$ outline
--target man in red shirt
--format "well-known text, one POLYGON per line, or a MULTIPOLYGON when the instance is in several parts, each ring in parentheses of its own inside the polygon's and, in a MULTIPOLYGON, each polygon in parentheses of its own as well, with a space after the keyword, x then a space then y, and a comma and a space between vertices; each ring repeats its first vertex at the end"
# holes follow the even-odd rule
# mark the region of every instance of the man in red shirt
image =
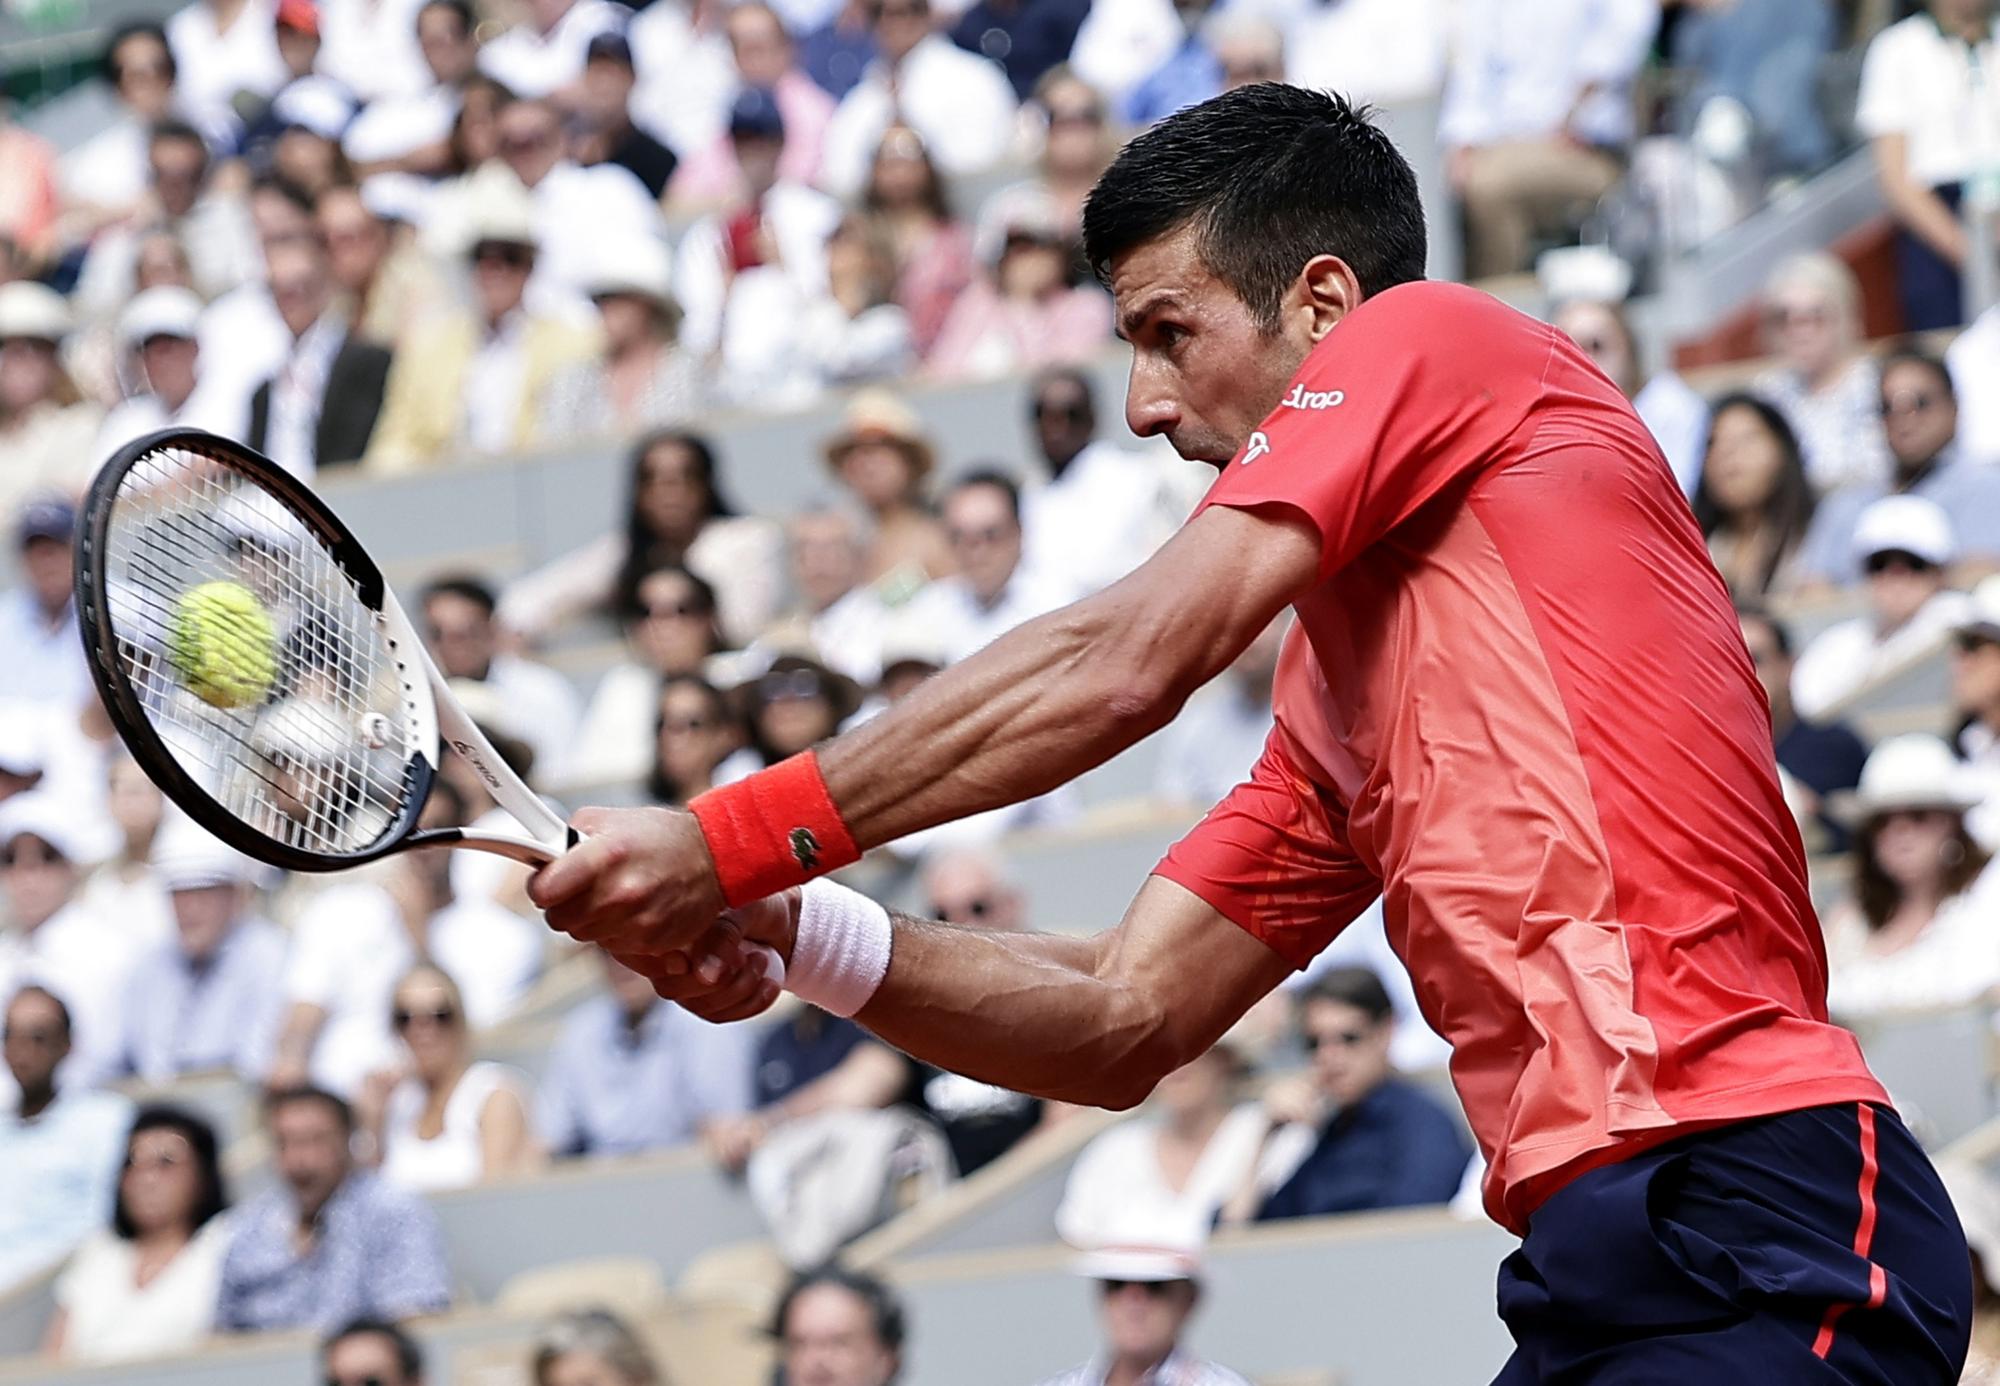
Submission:
POLYGON ((1563 335, 1466 287, 1423 283, 1424 227, 1411 171, 1385 138, 1338 98, 1266 83, 1175 115, 1126 147, 1091 197, 1084 236, 1134 349, 1127 420, 1221 471, 1202 508, 1152 561, 1099 595, 1019 628, 856 731, 675 813, 657 810, 579 814, 586 841, 531 883, 552 924, 630 956, 662 992, 719 1021, 757 1012, 776 994, 739 939, 773 945, 799 991, 936 1065, 1059 1100, 1129 1106, 1328 943, 1377 893, 1427 1018, 1453 1043, 1453 1078, 1487 1162, 1486 1207, 1526 1240, 1501 1271, 1501 1311, 1520 1344, 1502 1383, 1724 1381, 1955 1382, 1971 1315, 1966 1247, 1942 1188, 1847 1035, 1825 1018, 1825 963, 1798 838, 1777 785, 1769 719, 1727 595, 1665 461, 1620 394, 1563 335), (1250 777, 1167 855, 1116 928, 1090 939, 987 931, 899 917, 813 876, 916 829, 1047 791, 1159 727, 1288 603, 1298 612, 1273 692, 1276 727, 1250 777))

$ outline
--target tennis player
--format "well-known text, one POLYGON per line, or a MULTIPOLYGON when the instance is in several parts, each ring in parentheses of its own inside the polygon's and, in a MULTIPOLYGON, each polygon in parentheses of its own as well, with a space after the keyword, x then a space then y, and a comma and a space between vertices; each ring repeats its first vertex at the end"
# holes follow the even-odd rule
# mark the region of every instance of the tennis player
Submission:
POLYGON ((1660 451, 1620 394, 1563 335, 1467 287, 1423 282, 1425 234, 1413 173, 1386 138, 1341 99, 1265 83, 1178 113, 1126 146, 1088 201, 1084 239, 1133 348, 1127 421, 1220 471, 1201 509, 1147 565, 1103 593, 1018 628, 855 731, 676 811, 587 811, 575 820, 589 837, 530 884, 553 925, 618 951, 669 996, 716 1020, 753 1015, 776 995, 736 945, 739 928, 788 958, 791 988, 935 1065, 1052 1099, 1129 1107, 1320 950, 1377 894, 1426 1016, 1453 1044, 1453 1079, 1487 1161, 1486 1208, 1525 1241, 1500 1271, 1500 1310, 1519 1344, 1500 1383, 1833 1382, 1917 1386, 1955 1382, 1968 1341, 1971 1289, 1966 1245, 1940 1181, 1825 1003, 1825 962, 1801 846, 1776 780, 1768 715, 1723 584, 1660 451), (994 932, 905 918, 815 876, 917 829, 1047 792, 1160 727, 1289 603, 1299 615, 1275 681, 1276 728, 1251 775, 1165 856, 1116 928, 1092 938, 994 932))

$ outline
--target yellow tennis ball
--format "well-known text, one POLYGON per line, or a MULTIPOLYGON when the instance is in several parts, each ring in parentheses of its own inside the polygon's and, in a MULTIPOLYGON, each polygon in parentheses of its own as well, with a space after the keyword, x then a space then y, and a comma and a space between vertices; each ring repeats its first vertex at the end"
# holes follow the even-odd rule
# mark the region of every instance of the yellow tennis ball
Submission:
POLYGON ((277 675, 276 631, 264 605, 249 588, 235 581, 217 580, 191 587, 177 602, 167 645, 168 658, 194 696, 215 707, 233 709, 257 705, 268 695, 277 675))

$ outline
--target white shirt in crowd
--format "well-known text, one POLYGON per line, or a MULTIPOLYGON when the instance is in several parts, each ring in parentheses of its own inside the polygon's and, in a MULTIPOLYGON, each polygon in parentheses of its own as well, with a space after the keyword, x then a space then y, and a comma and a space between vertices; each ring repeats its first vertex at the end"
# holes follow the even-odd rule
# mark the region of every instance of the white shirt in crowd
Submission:
POLYGON ((1077 75, 1103 94, 1113 110, 1123 107, 1133 90, 1181 49, 1188 31, 1171 0, 1092 0, 1072 48, 1069 62, 1077 75))
POLYGON ((1160 1165, 1157 1143, 1161 1124, 1155 1120, 1128 1122, 1105 1131, 1087 1144, 1070 1173, 1054 1220, 1058 1236, 1075 1247, 1114 1245, 1121 1229, 1132 1227, 1209 1227, 1223 1204, 1240 1189, 1255 1163, 1269 1124, 1259 1105, 1246 1103, 1228 1114, 1203 1149, 1182 1189, 1171 1187, 1160 1165))
POLYGON ((727 112, 739 83, 726 37, 717 31, 697 32, 689 18, 690 5, 655 2, 642 9, 628 26, 627 37, 633 53, 637 83, 627 106, 634 123, 680 154, 707 148, 725 134, 727 112))
POLYGON ((365 102, 414 96, 434 86, 434 78, 424 61, 416 32, 418 14, 427 0, 339 0, 320 6, 321 47, 315 65, 316 71, 341 83, 365 102))
POLYGON ((135 115, 127 114, 61 157, 57 171, 64 201, 84 206, 128 209, 139 201, 150 185, 149 127, 135 115))
POLYGON ((896 71, 893 93, 889 73, 880 61, 873 63, 840 103, 827 130, 823 169, 823 183, 838 196, 852 196, 862 188, 883 134, 896 117, 919 133, 941 173, 948 179, 983 172, 1004 158, 1015 127, 1016 98, 1001 68, 987 59, 967 52, 939 34, 932 34, 917 42, 896 71))
POLYGON ((1992 33, 1975 49, 1962 40, 1945 34, 1928 13, 1918 13, 1881 31, 1869 45, 1863 64, 1855 118, 1857 129, 1870 139, 1898 133, 1904 136, 1908 176, 1926 187, 1957 183, 1982 173, 2000 173, 2000 41, 1992 33))
POLYGON ((823 664, 864 687, 873 687, 880 679, 883 650, 893 613, 872 587, 863 586, 854 588, 811 619, 808 634, 823 664))
POLYGON ((232 103, 241 92, 269 98, 286 82, 289 74, 277 49, 275 37, 275 0, 248 0, 227 29, 218 32, 213 9, 198 0, 175 13, 165 22, 165 32, 176 66, 176 87, 181 105, 205 131, 232 130, 240 125, 232 103))
POLYGON ((1283 31, 1287 82, 1312 88, 1336 90, 1354 99, 1385 103, 1416 100, 1437 94, 1443 83, 1449 20, 1443 0, 1253 0, 1243 8, 1253 13, 1266 11, 1283 31))
POLYGON ((1969 834, 1990 854, 2000 855, 2000 736, 1982 722, 1973 722, 1958 735, 1958 750, 1964 762, 1967 779, 1983 797, 1983 801, 1967 814, 1966 823, 1969 834))
POLYGON ((2000 380, 2000 305, 1986 310, 1951 343, 1944 356, 1953 381, 1959 416, 1955 440, 1963 460, 1981 464, 2000 463, 2000 392, 1991 388, 1991 381, 2000 380))
POLYGON ((1993 924, 2000 907, 2000 875, 1990 866, 1963 892, 1943 902, 1930 924, 1911 942, 1890 954, 1869 951, 1867 922, 1850 901, 1834 911, 1826 922, 1825 937, 1829 971, 1828 1006, 1834 1017, 1845 1022, 1888 1012, 1955 1007, 1972 1002, 2000 982, 2000 950, 1993 946, 1993 924))
POLYGON ((1261 755, 1275 721, 1268 692, 1253 697, 1233 676, 1227 675, 1195 697, 1163 732, 1154 786, 1155 795, 1169 802, 1207 807, 1219 801, 1246 779, 1261 755))
MULTIPOLYGON (((725 332, 734 317, 738 337, 756 325, 730 303, 738 295, 728 270, 728 250, 724 217, 710 214, 695 222, 683 237, 677 251, 673 281, 675 296, 683 311, 680 340, 688 350, 703 355, 725 348, 725 332)), ((764 225, 776 246, 778 266, 763 267, 793 283, 800 300, 811 301, 827 292, 826 240, 841 217, 841 204, 817 190, 789 180, 779 180, 760 204, 764 225)), ((747 344, 738 344, 737 354, 754 365, 754 353, 744 350, 747 344)), ((732 383, 726 369, 717 384, 727 390, 732 383)), ((735 278, 749 281, 760 272, 753 269, 735 278)))
POLYGON ((980 602, 965 578, 954 576, 934 581, 925 586, 909 603, 909 619, 916 628, 937 632, 942 650, 951 662, 962 660, 1017 626, 1066 604, 1070 596, 1060 585, 1029 569, 1024 561, 991 603, 980 602))
POLYGON ((1185 462, 1161 449, 1145 452, 1129 450, 1106 440, 1090 443, 1055 478, 1026 488, 1021 497, 1025 568, 1079 596, 1100 590, 1142 564, 1183 522, 1213 474, 1203 464, 1185 462))
POLYGON ((527 1109, 523 1077, 507 1067, 490 1061, 476 1061, 466 1069, 445 1104, 441 1132, 428 1140, 416 1133, 427 1099, 421 1083, 407 1078, 392 1091, 385 1114, 381 1174, 387 1182, 421 1193, 467 1187, 480 1181, 483 1169, 481 1120, 490 1099, 500 1091, 513 1091, 527 1109))
POLYGON ((197 327, 203 399, 218 432, 240 438, 248 431, 251 399, 262 382, 280 372, 295 341, 262 280, 243 284, 209 304, 197 327))
POLYGON ((536 766, 550 774, 558 773, 574 741, 582 710, 577 695, 567 680, 548 667, 511 654, 496 655, 490 664, 485 685, 498 695, 507 713, 507 726, 533 749, 536 766))
POLYGON ((347 338, 346 325, 335 311, 329 311, 296 340, 281 368, 272 379, 264 450, 271 460, 296 477, 309 481, 316 472, 316 433, 332 367, 347 338))
POLYGON ((510 402, 520 399, 526 376, 525 336, 528 318, 518 307, 505 315, 495 329, 485 332, 466 369, 460 424, 461 440, 473 451, 483 453, 504 452, 512 446, 517 419, 510 402))
POLYGON ((24 586, 0 593, 0 650, 6 657, 0 664, 0 700, 19 700, 77 711, 90 697, 92 687, 79 636, 73 602, 61 618, 51 625, 38 603, 24 586))
POLYGON ((77 1250, 54 1285, 54 1299, 67 1316, 62 1357, 71 1362, 112 1362, 164 1355, 192 1349, 206 1341, 213 1328, 223 1260, 229 1243, 228 1215, 210 1218, 182 1250, 143 1287, 137 1283, 137 1247, 108 1229, 96 1231, 77 1250))
POLYGON ((72 1048, 59 1073, 60 1083, 73 1087, 93 1086, 115 1077, 124 1048, 123 1001, 135 958, 124 930, 74 899, 24 938, 16 931, 0 932, 0 997, 11 996, 21 985, 38 984, 62 1000, 71 1015, 72 1048))
POLYGON ((1651 377, 1632 399, 1633 408, 1652 433, 1684 493, 1692 496, 1699 482, 1706 449, 1706 438, 1710 413, 1707 400, 1674 371, 1663 371, 1651 377))
POLYGON ((578 0, 546 35, 527 21, 482 45, 478 62, 481 71, 521 97, 544 97, 576 81, 583 72, 588 44, 597 34, 622 30, 630 13, 625 7, 605 0, 578 0))
POLYGON ((1943 590, 1930 598, 1905 625, 1885 638, 1878 635, 1872 618, 1862 616, 1838 623, 1814 638, 1799 655, 1792 677, 1792 699, 1799 718, 1815 721, 1834 711, 1839 702, 1873 683, 1937 652, 1968 610, 1966 594, 1943 590))
POLYGON ((0 1200, 0 1293, 56 1263, 95 1230, 109 1224, 132 1111, 132 1102, 120 1095, 78 1089, 60 1080, 56 1099, 35 1118, 22 1120, 13 1096, 0 1106, 0 1187, 8 1195, 0 1200))
POLYGON ((1526 6, 1494 0, 1468 0, 1460 6, 1440 120, 1440 140, 1448 146, 1482 146, 1513 140, 1554 138, 1566 128, 1591 143, 1617 147, 1631 140, 1635 122, 1629 85, 1646 55, 1657 25, 1659 8, 1655 0, 1549 0, 1526 6), (1578 105, 1579 95, 1592 86, 1598 90, 1578 105))
POLYGON ((583 323, 596 321, 588 301, 588 288, 601 273, 606 247, 629 244, 636 239, 665 233, 659 207, 635 174, 620 165, 606 163, 588 167, 566 160, 555 165, 531 191, 540 245, 528 293, 530 305, 583 323))

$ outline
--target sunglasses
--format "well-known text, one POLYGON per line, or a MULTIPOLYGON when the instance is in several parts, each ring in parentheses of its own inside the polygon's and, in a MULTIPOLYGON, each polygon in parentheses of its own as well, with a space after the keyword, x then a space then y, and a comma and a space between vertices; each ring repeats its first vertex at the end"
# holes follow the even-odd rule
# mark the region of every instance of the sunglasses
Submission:
POLYGON ((931 917, 946 923, 982 920, 993 911, 993 902, 985 897, 976 897, 965 902, 962 909, 955 910, 934 901, 930 905, 931 917))
POLYGON ((532 267, 535 255, 529 247, 503 242, 483 242, 473 247, 472 260, 475 265, 494 263, 514 269, 527 269, 532 267))
POLYGON ((441 1028, 453 1026, 459 1017, 455 1008, 447 1006, 416 1010, 398 1006, 391 1013, 392 1026, 398 1033, 406 1031, 420 1020, 441 1028))
POLYGON ((355 1377, 345 1377, 329 1374, 324 1380, 324 1386, 393 1386, 387 1378, 374 1374, 355 1377))
POLYGON ((1089 421, 1089 407, 1080 402, 1062 403, 1037 402, 1032 411, 1037 420, 1056 419, 1074 424, 1083 424, 1089 421))
POLYGON ((826 686, 818 675, 808 670, 796 670, 766 675, 758 684, 759 693, 765 701, 777 701, 787 699, 815 699, 826 697, 826 686))
POLYGON ((66 860, 62 854, 49 848, 24 847, 16 845, 0 850, 0 868, 12 868, 18 866, 52 866, 64 864, 66 860))
POLYGON ((1988 635, 1975 631, 1960 631, 1953 638, 1953 646, 1959 653, 1969 655, 1974 654, 1985 648, 2000 648, 2000 636, 1988 635))
POLYGON ((1104 111, 1094 107, 1064 109, 1050 109, 1048 116, 1049 124, 1053 127, 1069 125, 1101 126, 1104 122, 1104 111))
POLYGON ((1917 414, 1927 412, 1941 403, 1939 397, 1926 392, 1917 392, 1898 396, 1893 399, 1884 399, 1879 406, 1880 418, 1889 419, 1908 414, 1917 414))
POLYGON ((1101 1292, 1105 1298, 1110 1298, 1129 1288, 1136 1287, 1142 1290, 1149 1298, 1156 1299, 1166 1298, 1179 1281, 1142 1281, 1108 1279, 1099 1281, 1101 1292))
POLYGON ((1371 1032, 1366 1030, 1342 1029, 1326 1033, 1309 1032, 1304 1035, 1304 1046, 1308 1053, 1316 1052, 1323 1047, 1333 1045, 1349 1049, 1361 1046, 1371 1037, 1371 1032))
POLYGON ((1938 565, 1907 552, 1890 550, 1870 555, 1864 563, 1865 572, 1871 576, 1893 571, 1922 575, 1938 571, 1938 565))

